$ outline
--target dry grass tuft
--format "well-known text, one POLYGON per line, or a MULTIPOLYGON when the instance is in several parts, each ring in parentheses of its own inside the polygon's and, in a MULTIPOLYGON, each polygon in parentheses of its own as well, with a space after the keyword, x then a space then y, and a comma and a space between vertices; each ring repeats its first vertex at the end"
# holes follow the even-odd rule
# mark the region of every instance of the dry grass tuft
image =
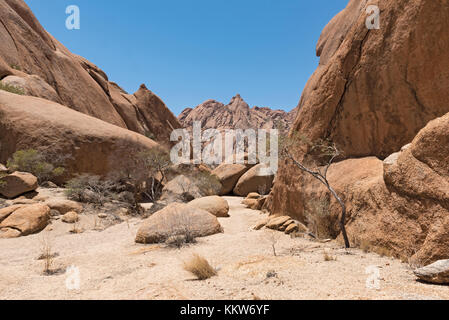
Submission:
POLYGON ((393 251, 387 248, 381 247, 379 247, 374 250, 374 252, 375 252, 382 257, 394 257, 394 255, 393 251))
POLYGON ((216 270, 212 267, 206 259, 197 254, 194 254, 192 258, 184 263, 184 270, 185 270, 195 275, 198 280, 205 280, 217 275, 217 274, 216 270))
POLYGON ((69 232, 73 234, 79 234, 84 232, 84 230, 79 226, 79 222, 76 222, 72 224, 73 227, 69 232))
MULTIPOLYGON (((365 253, 367 253, 372 252, 377 254, 382 257, 395 257, 394 251, 389 248, 381 246, 377 246, 372 244, 367 240, 362 240, 356 245, 365 253)), ((358 242, 353 242, 356 243, 358 242)))
POLYGON ((44 263, 43 270, 43 274, 46 275, 52 275, 56 273, 58 271, 53 268, 55 256, 56 258, 58 255, 57 253, 53 253, 52 249, 52 245, 50 240, 48 236, 43 236, 41 240, 41 253, 39 257, 38 256, 38 260, 42 260, 44 263))
POLYGON ((317 239, 334 239, 338 236, 339 232, 338 221, 338 216, 331 214, 330 207, 330 200, 326 198, 326 199, 313 200, 309 200, 306 204, 306 208, 305 215, 307 223, 309 229, 317 239))
POLYGON ((337 257, 335 256, 330 255, 328 252, 324 251, 323 254, 324 261, 328 262, 331 261, 337 261, 337 257))

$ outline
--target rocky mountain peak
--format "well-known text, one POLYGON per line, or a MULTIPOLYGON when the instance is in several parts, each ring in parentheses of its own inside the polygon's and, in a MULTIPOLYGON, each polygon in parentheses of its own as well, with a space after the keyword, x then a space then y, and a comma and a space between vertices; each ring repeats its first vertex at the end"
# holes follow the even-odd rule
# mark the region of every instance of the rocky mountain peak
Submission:
POLYGON ((275 122, 280 121, 282 125, 285 129, 289 128, 294 117, 291 114, 281 110, 273 110, 267 107, 261 108, 257 107, 251 108, 239 94, 233 97, 227 106, 222 103, 215 100, 208 100, 194 108, 188 108, 183 111, 178 118, 181 124, 187 128, 192 128, 193 122, 198 121, 202 123, 204 129, 245 129, 252 128, 257 129, 261 128, 268 129, 276 128, 275 122))

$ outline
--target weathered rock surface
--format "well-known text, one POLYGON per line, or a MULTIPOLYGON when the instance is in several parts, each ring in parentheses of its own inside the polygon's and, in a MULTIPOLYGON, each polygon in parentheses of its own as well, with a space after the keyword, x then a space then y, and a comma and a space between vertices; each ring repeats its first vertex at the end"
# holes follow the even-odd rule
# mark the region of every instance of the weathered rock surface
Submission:
POLYGON ((38 182, 37 178, 33 175, 29 173, 17 172, 8 175, 0 179, 3 183, 0 187, 0 194, 8 198, 14 198, 25 193, 33 191, 38 188, 38 182))
POLYGON ((249 194, 248 194, 246 198, 247 199, 258 199, 262 196, 256 192, 254 192, 249 194))
POLYGON ((0 238, 10 238, 29 235, 40 232, 47 226, 50 221, 50 214, 49 216, 50 209, 48 206, 41 204, 34 204, 32 205, 19 205, 3 209, 0 213, 0 238))
POLYGON ((191 201, 195 199, 203 197, 203 195, 199 187, 195 183, 192 179, 183 175, 179 175, 170 181, 164 186, 162 195, 160 200, 168 202, 176 201, 181 202, 186 202, 191 201))
POLYGON ((243 203, 248 208, 254 210, 259 210, 259 211, 264 209, 265 201, 266 203, 267 196, 260 196, 257 198, 248 198, 248 197, 242 201, 242 205, 243 203))
POLYGON ((291 217, 287 216, 281 216, 279 217, 274 217, 267 222, 266 227, 270 229, 273 229, 277 230, 288 221, 292 221, 291 217))
POLYGON ((141 135, 75 111, 54 102, 33 97, 17 95, 0 90, 0 141, 2 145, 0 152, 0 162, 5 162, 15 151, 32 148, 41 150, 56 156, 67 156, 64 166, 67 174, 72 175, 79 173, 87 173, 104 176, 111 172, 122 170, 125 161, 129 161, 128 157, 124 160, 123 154, 137 154, 157 146, 155 142, 141 135))
POLYGON ((233 191, 236 195, 242 196, 246 196, 251 193, 258 192, 264 194, 268 193, 271 189, 275 175, 270 169, 268 165, 263 164, 259 164, 248 170, 245 174, 241 176, 236 185, 233 191))
POLYGON ((414 273, 420 280, 430 283, 437 284, 449 284, 449 260, 439 260, 430 265, 415 270, 414 273))
POLYGON ((57 211, 62 215, 67 214, 65 213, 72 212, 81 213, 83 210, 83 205, 75 201, 63 199, 51 199, 45 202, 45 203, 51 210, 55 210, 57 211))
POLYGON ((143 86, 133 95, 128 94, 116 84, 110 81, 105 73, 95 65, 83 58, 72 53, 65 47, 45 31, 23 0, 9 0, 0 2, 0 40, 2 44, 0 51, 0 79, 6 82, 23 88, 26 94, 50 100, 61 104, 80 112, 102 120, 111 124, 149 136, 160 142, 168 142, 172 128, 179 128, 180 124, 176 118, 166 107, 160 98, 143 86))
POLYGON ((207 211, 217 217, 229 217, 229 206, 227 201, 222 198, 218 196, 208 196, 210 197, 205 197, 194 200, 188 203, 190 206, 207 211))
POLYGON ((190 206, 186 204, 176 203, 172 203, 165 208, 157 212, 143 222, 137 233, 135 241, 138 243, 148 244, 165 242, 170 236, 179 235, 183 235, 187 232, 194 237, 203 237, 222 232, 223 230, 216 217, 207 211, 190 206))
POLYGON ((212 174, 216 176, 219 180, 222 185, 222 188, 219 195, 226 195, 232 193, 232 192, 240 178, 244 174, 249 170, 250 166, 242 164, 229 164, 223 163, 213 170, 212 174))
POLYGON ((79 221, 79 216, 77 212, 71 211, 64 214, 61 219, 64 223, 73 224, 79 221))
MULTIPOLYGON (((449 114, 432 121, 419 133, 410 145, 385 162, 373 157, 341 161, 331 166, 328 173, 329 182, 346 203, 347 213, 346 227, 352 245, 362 245, 373 251, 389 252, 392 256, 408 259, 415 265, 426 265, 436 261, 449 258, 449 238, 448 234, 449 224, 449 174, 447 167, 449 152, 447 145, 449 137, 449 114)), ((300 194, 304 201, 329 197, 329 191, 313 178, 307 177, 300 194)), ((331 197, 330 210, 335 232, 339 233, 338 218, 342 210, 338 203, 331 197)), ((299 207, 297 211, 289 212, 291 216, 303 222, 306 220, 299 207)))
MULTIPOLYGON (((445 2, 429 0, 418 1, 388 0, 376 2, 381 12, 381 28, 377 30, 367 30, 365 23, 367 16, 365 12, 369 1, 350 0, 346 9, 334 18, 324 30, 317 46, 317 53, 321 58, 320 65, 306 86, 298 107, 298 112, 292 131, 312 141, 328 138, 337 144, 347 159, 374 156, 383 159, 410 142, 428 122, 449 112, 449 57, 446 53, 449 49, 449 8, 445 2)), ((300 215, 304 204, 304 175, 297 172, 293 165, 283 163, 280 167, 270 202, 271 213, 280 214, 290 213, 300 215)), ((297 154, 298 159, 302 160, 302 154, 297 154)))

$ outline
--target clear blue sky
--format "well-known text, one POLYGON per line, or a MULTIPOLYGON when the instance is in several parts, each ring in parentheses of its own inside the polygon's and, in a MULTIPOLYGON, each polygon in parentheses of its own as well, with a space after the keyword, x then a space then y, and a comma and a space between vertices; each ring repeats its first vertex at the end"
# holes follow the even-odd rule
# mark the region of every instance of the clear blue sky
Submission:
POLYGON ((73 52, 85 57, 103 69, 111 79, 131 93, 135 92, 141 83, 145 83, 155 93, 160 96, 174 113, 178 114, 186 107, 193 107, 208 99, 213 99, 226 103, 238 92, 252 106, 267 106, 272 108, 290 110, 296 107, 305 84, 317 66, 318 60, 315 55, 316 43, 323 28, 331 18, 345 7, 349 0, 126 0, 25 0, 45 28, 73 52), (65 7, 73 4, 78 5, 81 12, 81 29, 69 31, 65 27, 65 7))

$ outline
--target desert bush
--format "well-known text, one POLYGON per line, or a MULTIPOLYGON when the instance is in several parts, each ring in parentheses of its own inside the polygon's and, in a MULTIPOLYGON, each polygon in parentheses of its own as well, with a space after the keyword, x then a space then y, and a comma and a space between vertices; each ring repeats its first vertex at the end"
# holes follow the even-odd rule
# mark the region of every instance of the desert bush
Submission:
POLYGON ((280 155, 288 162, 293 162, 294 166, 298 168, 303 172, 310 175, 317 180, 328 189, 329 193, 339 204, 341 208, 341 215, 339 221, 340 230, 344 240, 346 248, 350 248, 350 243, 345 224, 346 222, 347 209, 344 197, 337 192, 328 180, 328 170, 335 161, 343 156, 335 143, 328 139, 324 140, 320 139, 314 143, 308 138, 299 134, 294 134, 286 137, 281 137, 280 141, 280 155))
POLYGON ((6 91, 14 94, 21 95, 25 95, 25 91, 21 88, 16 86, 4 83, 3 84, 0 80, 0 90, 6 91))
POLYGON ((327 251, 324 251, 323 253, 323 257, 324 261, 328 262, 333 261, 337 261, 337 257, 335 256, 330 255, 327 251))
POLYGON ((167 237, 165 242, 167 246, 176 248, 180 248, 186 245, 196 243, 196 239, 193 230, 192 222, 185 215, 180 218, 175 220, 174 218, 165 218, 164 224, 168 226, 170 230, 167 237))
POLYGON ((189 261, 184 262, 184 270, 185 270, 191 273, 199 280, 205 280, 217 275, 217 274, 216 270, 212 267, 206 259, 197 254, 194 254, 191 259, 187 260, 189 261))
POLYGON ((336 229, 336 225, 338 225, 338 217, 331 215, 330 210, 330 202, 328 198, 316 200, 314 199, 308 201, 305 212, 305 216, 308 227, 318 239, 334 238, 338 235, 338 231, 336 229))
POLYGON ((189 244, 193 244, 196 243, 196 240, 192 233, 186 232, 188 233, 175 235, 168 237, 165 243, 168 247, 176 248, 179 249, 189 244))
POLYGON ((276 246, 280 238, 280 233, 276 232, 277 231, 274 231, 270 232, 269 238, 271 245, 272 250, 275 257, 277 256, 276 246))
POLYGON ((20 71, 22 70, 20 66, 13 64, 9 66, 12 67, 10 68, 20 71))
POLYGON ((205 171, 199 171, 193 176, 192 177, 192 181, 195 181, 196 184, 200 190, 203 195, 208 196, 217 195, 220 191, 222 187, 222 186, 218 178, 210 173, 205 171))
POLYGON ((115 191, 117 189, 117 185, 113 181, 101 179, 101 177, 93 175, 84 174, 76 177, 68 181, 66 185, 66 189, 65 193, 69 199, 84 203, 88 203, 96 205, 103 206, 107 202, 117 199, 118 195, 115 191))
POLYGON ((7 182, 1 179, 3 178, 7 175, 4 173, 0 173, 0 188, 2 188, 6 186, 7 182))
POLYGON ((50 180, 63 174, 65 170, 64 168, 56 165, 47 160, 51 156, 48 156, 42 152, 34 149, 29 149, 25 150, 20 150, 14 153, 11 159, 8 161, 7 166, 10 170, 15 171, 19 171, 26 172, 30 173, 34 175, 38 178, 39 183, 50 180))
POLYGON ((145 182, 144 187, 142 191, 146 196, 149 200, 153 202, 158 200, 162 196, 163 183, 167 180, 166 176, 168 171, 172 164, 169 153, 161 147, 155 147, 148 151, 144 152, 139 155, 143 162, 144 166, 147 170, 149 175, 145 182), (156 178, 157 174, 160 177, 156 178))
POLYGON ((267 185, 268 184, 262 184, 257 187, 258 191, 258 193, 262 196, 263 196, 267 195, 270 191, 270 190, 267 185))
POLYGON ((156 138, 156 137, 152 132, 148 131, 146 131, 145 134, 146 137, 150 139, 155 140, 156 138))

